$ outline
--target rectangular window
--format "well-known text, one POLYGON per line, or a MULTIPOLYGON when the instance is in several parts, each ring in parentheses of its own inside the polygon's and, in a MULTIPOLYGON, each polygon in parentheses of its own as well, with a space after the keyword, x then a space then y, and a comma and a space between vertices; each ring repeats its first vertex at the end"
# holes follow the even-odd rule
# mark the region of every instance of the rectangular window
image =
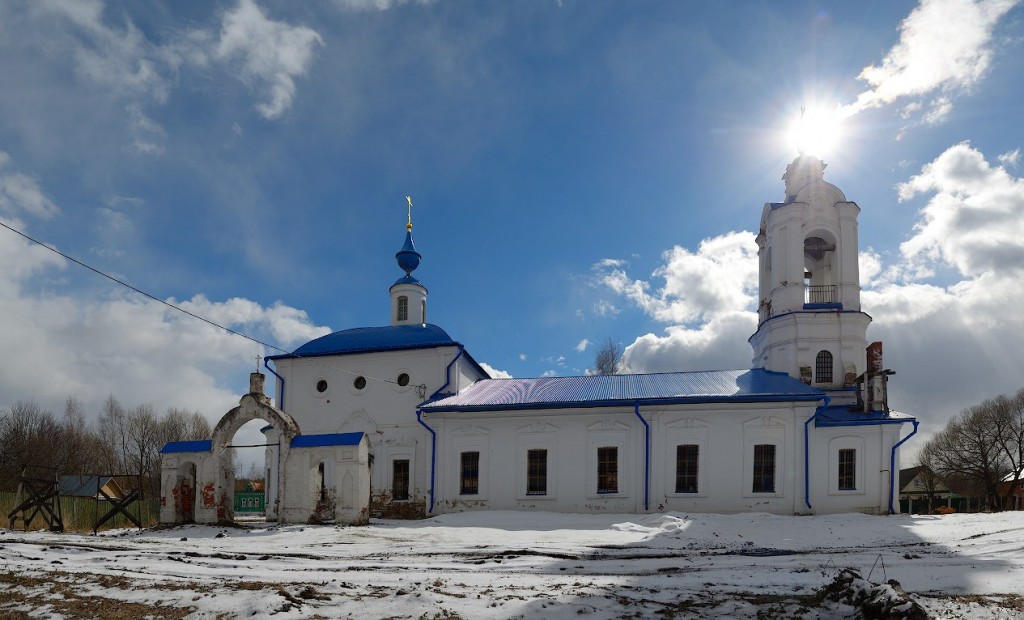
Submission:
POLYGON ((597 493, 618 493, 618 447, 612 447, 599 447, 597 469, 598 476, 597 485, 597 493))
POLYGON ((698 493, 698 474, 699 446, 694 444, 687 445, 678 445, 676 457, 676 472, 675 493, 698 493))
POLYGON ((404 296, 399 296, 397 300, 397 321, 408 321, 408 297, 404 296))
POLYGON ((754 446, 753 473, 753 479, 752 492, 757 493, 775 493, 775 480, 776 446, 773 444, 759 444, 754 446))
POLYGON ((856 449, 849 448, 838 450, 838 490, 843 491, 847 491, 856 490, 856 449))
POLYGON ((393 463, 392 500, 403 501, 409 499, 409 486, 410 460, 394 460, 393 463))
POLYGON ((527 495, 547 495, 547 449, 528 449, 527 470, 527 495))
POLYGON ((475 495, 479 493, 479 460, 480 452, 462 452, 461 457, 460 494, 465 495, 475 495))

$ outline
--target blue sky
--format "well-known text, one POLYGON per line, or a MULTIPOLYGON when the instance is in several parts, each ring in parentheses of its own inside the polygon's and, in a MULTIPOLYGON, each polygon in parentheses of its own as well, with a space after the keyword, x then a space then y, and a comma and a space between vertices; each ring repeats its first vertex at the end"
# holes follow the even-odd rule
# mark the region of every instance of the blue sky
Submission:
MULTIPOLYGON (((764 202, 783 199, 781 175, 797 150, 784 136, 804 107, 843 111, 842 140, 824 159, 827 178, 859 205, 864 309, 875 318, 868 338, 884 340, 896 407, 921 417, 930 433, 963 407, 1024 385, 1024 183, 1021 178, 1024 13, 1015 1, 756 2, 462 1, 343 0, 301 3, 260 0, 185 3, 41 0, 0 6, 0 219, 164 299, 288 350, 328 330, 387 324, 388 286, 401 274, 392 258, 403 242, 406 194, 413 196, 416 244, 424 259, 416 275, 429 287, 429 315, 484 364, 514 376, 583 374, 593 363, 594 343, 620 341, 634 372, 747 367, 751 354, 746 339, 756 327, 754 237, 764 202)), ((65 397, 76 396, 94 413, 110 392, 125 403, 200 408, 214 422, 244 392, 255 355, 272 353, 143 299, 0 230, 3 371, 0 408, 30 398, 60 412, 65 397)))

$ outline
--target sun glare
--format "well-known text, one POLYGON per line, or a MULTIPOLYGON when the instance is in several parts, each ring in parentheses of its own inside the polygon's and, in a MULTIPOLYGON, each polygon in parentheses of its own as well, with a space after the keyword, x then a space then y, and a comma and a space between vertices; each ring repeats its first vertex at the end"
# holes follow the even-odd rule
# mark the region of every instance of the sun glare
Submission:
POLYGON ((789 145, 797 150, 800 154, 813 155, 820 158, 824 158, 833 154, 839 145, 842 137, 842 115, 837 108, 829 109, 822 107, 807 107, 801 109, 801 115, 790 126, 787 132, 787 138, 789 145))

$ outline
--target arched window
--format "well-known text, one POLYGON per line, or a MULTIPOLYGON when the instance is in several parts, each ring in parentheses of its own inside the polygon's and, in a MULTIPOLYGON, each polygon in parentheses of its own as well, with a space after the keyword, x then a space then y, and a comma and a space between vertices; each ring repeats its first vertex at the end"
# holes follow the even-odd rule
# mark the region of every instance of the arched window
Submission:
POLYGON ((397 300, 397 314, 396 321, 408 321, 408 296, 399 296, 397 300))
POLYGON ((829 351, 824 350, 817 353, 815 368, 815 383, 824 384, 830 384, 833 380, 833 356, 829 351))

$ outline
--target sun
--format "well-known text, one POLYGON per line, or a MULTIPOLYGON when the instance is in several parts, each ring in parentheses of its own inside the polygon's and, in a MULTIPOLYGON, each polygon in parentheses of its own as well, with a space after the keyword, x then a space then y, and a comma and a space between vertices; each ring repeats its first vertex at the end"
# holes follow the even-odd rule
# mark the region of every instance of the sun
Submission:
POLYGON ((800 154, 825 158, 835 153, 841 142, 842 136, 842 122, 844 118, 839 107, 829 108, 821 106, 808 106, 801 109, 801 114, 789 127, 786 133, 786 138, 789 146, 796 149, 800 154))

